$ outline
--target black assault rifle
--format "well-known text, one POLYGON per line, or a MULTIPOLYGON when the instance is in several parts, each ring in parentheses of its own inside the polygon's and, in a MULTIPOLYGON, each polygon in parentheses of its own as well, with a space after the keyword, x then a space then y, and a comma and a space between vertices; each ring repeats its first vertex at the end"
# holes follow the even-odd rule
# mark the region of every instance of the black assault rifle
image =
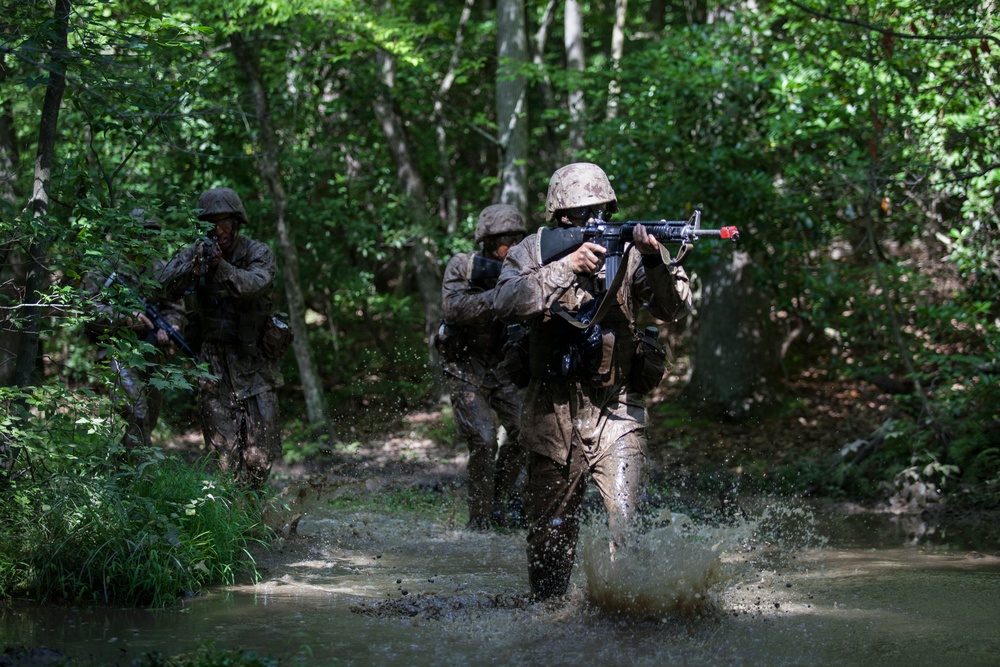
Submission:
POLYGON ((469 279, 470 284, 474 286, 480 286, 487 281, 494 281, 498 279, 500 275, 502 264, 499 260, 488 258, 479 254, 474 254, 472 260, 472 264, 469 279))
POLYGON ((637 225, 643 225, 648 233, 660 243, 677 243, 682 245, 682 250, 672 263, 678 264, 683 260, 689 246, 704 236, 737 241, 740 233, 734 225, 716 229, 701 229, 701 210, 695 210, 693 215, 686 221, 636 221, 616 222, 604 221, 602 216, 580 227, 541 230, 540 247, 542 260, 545 264, 570 254, 585 242, 594 242, 606 248, 605 261, 605 284, 610 289, 623 257, 626 245, 633 241, 633 231, 637 225))
POLYGON ((181 333, 171 326, 153 305, 140 297, 118 276, 117 272, 113 272, 105 283, 105 288, 115 283, 125 290, 138 302, 155 328, 149 333, 147 341, 155 345, 155 332, 160 329, 165 331, 169 337, 184 353, 193 358, 198 356, 186 342, 181 333))

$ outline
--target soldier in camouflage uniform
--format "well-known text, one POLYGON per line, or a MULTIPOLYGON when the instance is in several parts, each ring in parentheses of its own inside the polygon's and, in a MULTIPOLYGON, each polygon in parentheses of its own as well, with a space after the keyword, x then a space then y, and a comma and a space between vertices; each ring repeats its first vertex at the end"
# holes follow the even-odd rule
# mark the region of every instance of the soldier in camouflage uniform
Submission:
MULTIPOLYGON (((148 447, 162 407, 162 391, 149 382, 151 371, 164 361, 166 354, 171 348, 171 341, 166 331, 156 327, 144 311, 126 312, 102 295, 119 290, 118 279, 125 288, 154 307, 168 324, 179 332, 183 329, 186 321, 182 302, 151 296, 158 286, 157 279, 164 265, 163 260, 155 260, 152 265, 135 266, 135 257, 127 257, 120 261, 107 261, 105 270, 86 274, 82 280, 82 289, 93 298, 92 311, 96 316, 86 324, 87 335, 98 345, 106 335, 116 335, 124 329, 133 329, 139 338, 155 346, 157 350, 146 356, 144 368, 133 367, 112 356, 105 345, 100 346, 97 357, 100 362, 107 360, 116 382, 118 410, 126 422, 126 430, 122 443, 127 453, 136 447, 148 447)), ((133 220, 143 227, 143 240, 152 243, 161 227, 155 218, 141 209, 134 209, 130 214, 133 220)))
POLYGON ((493 313, 494 288, 500 265, 510 248, 524 238, 526 231, 522 215, 515 206, 499 204, 486 207, 480 214, 474 240, 483 246, 479 255, 461 253, 452 257, 446 268, 442 289, 442 297, 445 322, 435 342, 444 359, 444 372, 450 378, 451 398, 458 437, 469 447, 468 481, 469 527, 476 530, 517 524, 521 502, 514 489, 524 465, 524 449, 519 445, 521 390, 510 382, 498 378, 497 371, 507 327, 493 313), (506 441, 498 449, 498 423, 506 430, 506 441))
MULTIPOLYGON (((524 493, 528 525, 527 548, 529 579, 533 595, 540 600, 566 593, 571 574, 579 528, 579 514, 588 481, 592 477, 604 501, 614 548, 624 546, 627 528, 636 517, 645 479, 646 461, 644 429, 647 417, 644 394, 632 389, 637 367, 635 323, 639 308, 646 304, 655 318, 672 322, 691 307, 691 291, 683 268, 670 264, 668 252, 641 225, 634 231, 634 242, 619 271, 625 271, 616 294, 606 293, 603 272, 604 247, 587 241, 561 258, 542 264, 541 229, 509 252, 496 288, 496 314, 507 322, 524 322, 530 326, 530 378, 522 414, 521 444, 528 452, 528 475, 524 493), (586 362, 589 355, 596 356, 584 371, 568 371, 562 362, 568 340, 574 347, 579 333, 555 312, 560 309, 572 316, 607 296, 612 300, 601 322, 597 349, 574 349, 586 362)), ((596 164, 579 163, 561 167, 550 180, 546 204, 546 219, 561 227, 582 226, 603 212, 605 220, 618 210, 616 196, 606 175, 596 164)))
POLYGON ((272 289, 275 272, 275 258, 269 247, 240 233, 240 228, 247 223, 246 211, 238 195, 230 188, 217 188, 203 192, 198 201, 198 219, 215 225, 208 235, 214 246, 201 241, 179 251, 164 270, 162 280, 166 293, 173 298, 192 293, 196 298, 202 344, 200 359, 207 362, 213 378, 200 381, 200 409, 203 435, 208 448, 217 454, 220 469, 229 472, 249 488, 258 489, 267 481, 274 460, 281 454, 276 390, 282 383, 276 360, 265 355, 260 344, 264 329, 273 314, 272 289))

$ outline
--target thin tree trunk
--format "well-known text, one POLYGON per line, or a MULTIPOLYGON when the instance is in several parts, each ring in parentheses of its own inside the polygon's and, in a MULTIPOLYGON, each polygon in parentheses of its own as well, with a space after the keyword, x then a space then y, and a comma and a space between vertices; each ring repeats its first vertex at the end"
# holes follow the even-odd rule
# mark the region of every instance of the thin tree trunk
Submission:
MULTIPOLYGON (((58 128, 58 118, 66 84, 66 58, 68 50, 68 26, 71 7, 71 0, 56 0, 52 32, 51 57, 49 68, 49 78, 45 93, 40 121, 32 197, 28 207, 36 220, 48 215, 50 200, 51 174, 58 128)), ((13 381, 16 386, 24 388, 32 385, 37 363, 41 321, 41 292, 48 277, 47 260, 49 237, 44 233, 30 246, 28 260, 29 264, 25 283, 22 334, 20 340, 13 381)))
POLYGON ((286 220, 287 196, 280 174, 278 140, 271 118, 268 96, 261 76, 258 50, 237 33, 229 37, 235 57, 246 77, 258 122, 262 149, 257 164, 271 196, 274 220, 283 262, 285 292, 289 310, 289 323, 294 334, 293 346, 310 424, 331 431, 332 427, 328 419, 322 385, 312 357, 305 322, 305 306, 299 279, 298 259, 292 232, 286 220))
POLYGON ((436 141, 441 169, 441 174, 444 180, 447 200, 447 204, 445 208, 448 233, 453 234, 457 231, 458 217, 458 198, 451 172, 451 157, 447 141, 447 134, 443 114, 444 100, 455 80, 464 38, 464 29, 470 18, 475 0, 466 0, 456 33, 454 49, 449 63, 449 67, 439 86, 434 102, 433 113, 436 141))
POLYGON ((625 36, 624 38, 625 25, 627 14, 627 0, 616 0, 615 20, 612 33, 611 54, 612 70, 616 75, 609 84, 609 94, 606 114, 608 119, 617 118, 619 97, 621 89, 620 80, 617 78, 620 72, 620 62, 623 55, 625 36))
MULTIPOLYGON (((380 124, 397 167, 397 177, 413 208, 416 218, 421 222, 429 221, 424 184, 414 162, 403 122, 394 108, 392 97, 395 81, 394 65, 388 54, 379 49, 376 55, 382 82, 381 91, 373 101, 373 110, 380 124)), ((443 314, 441 299, 442 274, 430 239, 424 234, 416 234, 410 241, 410 257, 425 313, 425 334, 427 338, 431 371, 435 385, 439 387, 444 384, 440 369, 440 356, 430 343, 432 335, 440 325, 443 314)))
POLYGON ((708 18, 708 13, 707 2, 704 0, 684 0, 684 4, 688 25, 702 25, 706 23, 708 18))
POLYGON ((528 53, 524 4, 523 0, 500 0, 497 7, 498 63, 496 90, 497 124, 500 129, 499 141, 502 154, 502 186, 500 202, 516 206, 527 218, 527 205, 528 201, 526 160, 528 147, 527 106, 527 86, 525 77, 521 72, 528 59, 528 53))
MULTIPOLYGON (((16 170, 19 163, 19 158, 13 114, 13 103, 9 97, 0 102, 0 199, 13 207, 17 201, 17 194, 15 190, 16 176, 16 170)), ((0 90, 4 87, 8 78, 5 54, 0 53, 0 90)), ((0 267, 4 262, 7 253, 0 250, 0 267)))
POLYGON ((646 21, 654 31, 658 32, 664 29, 666 22, 666 8, 667 4, 666 0, 650 0, 646 14, 646 21))
MULTIPOLYGON (((535 68, 540 74, 538 85, 540 87, 544 108, 549 109, 557 108, 551 81, 544 60, 544 55, 548 34, 555 16, 556 6, 556 0, 549 0, 542 19, 532 41, 532 62, 535 68)), ((548 123, 545 127, 548 140, 548 152, 551 156, 556 153, 556 148, 559 144, 552 124, 548 123)))
POLYGON ((568 108, 570 119, 569 146, 571 157, 576 157, 586 148, 585 135, 585 99, 582 84, 585 65, 583 30, 583 16, 578 0, 566 0, 564 15, 564 39, 567 67, 570 73, 568 99, 568 108))

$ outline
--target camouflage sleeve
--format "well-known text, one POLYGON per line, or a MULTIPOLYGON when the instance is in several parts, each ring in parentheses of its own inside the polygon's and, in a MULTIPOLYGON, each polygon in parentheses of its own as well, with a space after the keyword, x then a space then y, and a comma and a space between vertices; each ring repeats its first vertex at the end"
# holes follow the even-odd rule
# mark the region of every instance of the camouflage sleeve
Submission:
POLYGON ((497 317, 508 322, 523 322, 543 317, 578 278, 571 268, 569 256, 541 266, 538 235, 533 234, 511 249, 506 258, 495 290, 494 305, 497 317))
POLYGON ((692 294, 688 277, 682 266, 669 266, 669 254, 662 245, 658 262, 656 256, 646 257, 633 250, 631 262, 636 265, 634 286, 637 303, 648 303, 650 312, 655 318, 668 322, 675 321, 692 309, 692 294))
POLYGON ((494 320, 493 301, 494 290, 470 289, 467 280, 472 254, 460 253, 451 258, 446 268, 442 285, 442 306, 445 320, 451 324, 458 325, 483 324, 494 320))
POLYGON ((120 327, 124 325, 123 313, 116 307, 102 299, 103 287, 107 277, 92 273, 88 273, 83 276, 81 283, 81 288, 88 297, 89 312, 93 315, 93 319, 89 320, 86 326, 87 330, 95 333, 99 333, 120 327))
POLYGON ((177 252, 163 269, 158 278, 162 286, 162 298, 169 300, 180 299, 196 279, 193 273, 197 249, 197 242, 177 252))
POLYGON ((154 278, 149 290, 152 295, 150 301, 171 327, 178 331, 183 331, 187 321, 183 299, 179 298, 170 299, 164 296, 162 286, 157 279, 164 274, 165 264, 161 261, 155 263, 153 271, 154 278))
POLYGON ((215 271, 214 280, 221 285, 229 296, 243 298, 256 296, 269 289, 273 282, 276 269, 276 262, 273 254, 266 244, 253 241, 248 249, 243 268, 238 268, 225 260, 220 261, 215 271))

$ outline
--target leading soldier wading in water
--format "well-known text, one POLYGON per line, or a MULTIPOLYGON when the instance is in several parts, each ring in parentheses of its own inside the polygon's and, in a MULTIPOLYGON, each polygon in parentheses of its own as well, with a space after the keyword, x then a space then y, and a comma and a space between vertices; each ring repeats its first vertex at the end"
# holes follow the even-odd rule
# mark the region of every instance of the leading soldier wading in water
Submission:
MULTIPOLYGON (((542 242, 546 229, 530 236, 509 251, 496 288, 495 310, 502 319, 529 325, 530 378, 522 413, 521 445, 528 451, 528 475, 524 494, 528 525, 527 548, 529 578, 532 594, 539 600, 566 593, 575 557, 582 502, 589 479, 593 479, 602 496, 615 548, 624 546, 628 525, 636 518, 646 471, 644 426, 647 418, 643 391, 649 391, 637 353, 636 316, 645 303, 657 319, 673 322, 691 308, 691 291, 684 269, 669 264, 669 253, 639 225, 618 274, 617 288, 607 293, 603 273, 605 248, 588 241, 561 257, 543 261, 542 242), (580 328, 568 321, 592 313, 607 295, 610 300, 596 327, 580 328)), ((546 204, 546 219, 557 227, 578 227, 598 218, 606 220, 619 209, 616 196, 603 169, 588 162, 562 166, 550 179, 546 204)))

